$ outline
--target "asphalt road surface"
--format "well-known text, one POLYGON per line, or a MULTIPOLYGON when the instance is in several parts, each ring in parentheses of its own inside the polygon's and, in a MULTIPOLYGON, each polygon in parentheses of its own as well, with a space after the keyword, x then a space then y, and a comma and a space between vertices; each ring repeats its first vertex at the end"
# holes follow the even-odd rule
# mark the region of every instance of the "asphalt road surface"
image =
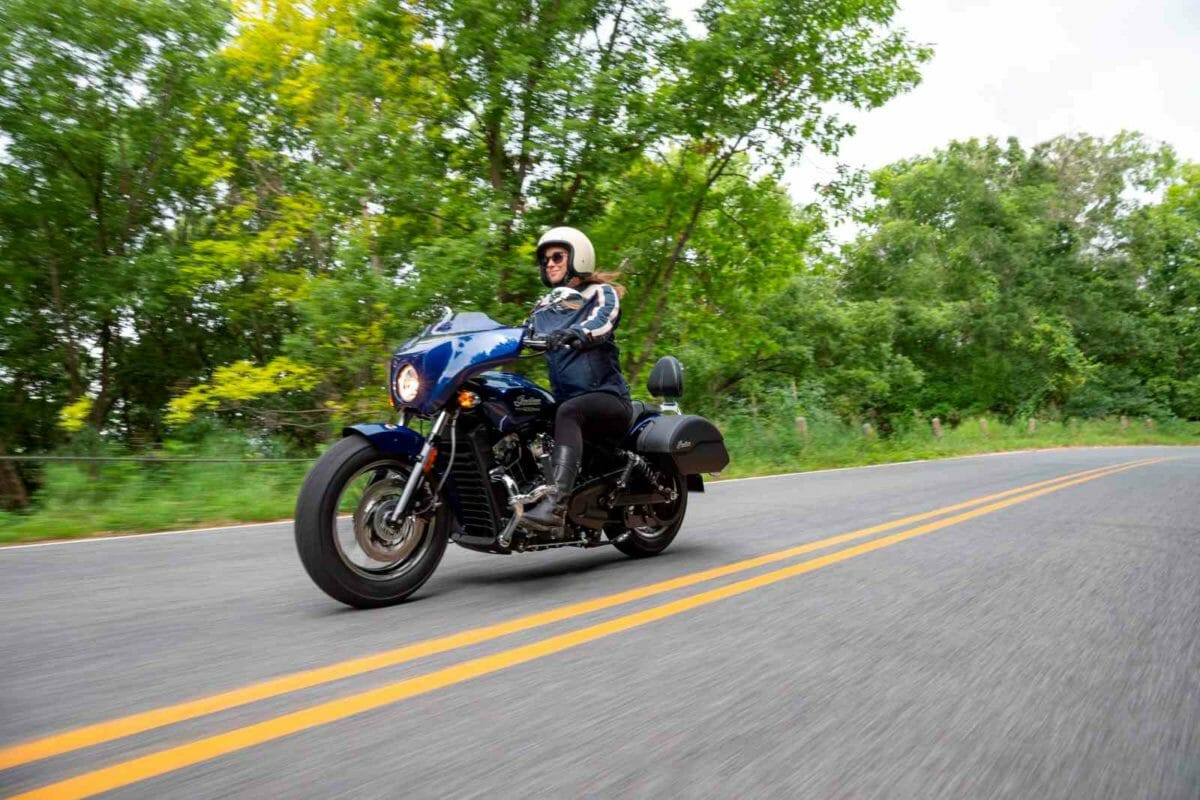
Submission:
POLYGON ((295 556, 290 523, 0 549, 0 796, 198 798, 739 797, 836 798, 1200 798, 1200 448, 1102 448, 1030 452, 719 483, 692 498, 686 525, 671 549, 657 558, 635 562, 608 548, 498 557, 451 548, 439 570, 409 604, 356 612, 325 597, 308 580, 295 556))

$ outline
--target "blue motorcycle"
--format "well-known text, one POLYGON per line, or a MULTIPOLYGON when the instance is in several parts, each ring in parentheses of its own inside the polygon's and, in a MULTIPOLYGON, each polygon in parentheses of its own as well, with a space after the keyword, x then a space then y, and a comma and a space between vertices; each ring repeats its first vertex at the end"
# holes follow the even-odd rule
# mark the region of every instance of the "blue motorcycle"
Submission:
POLYGON ((550 532, 527 530, 522 525, 523 511, 546 493, 556 402, 552 394, 521 376, 494 370, 529 351, 544 352, 548 344, 525 327, 507 327, 480 313, 452 313, 448 308, 441 319, 398 348, 390 361, 390 400, 401 421, 353 425, 316 463, 302 484, 295 511, 295 539, 303 565, 314 582, 331 597, 355 607, 375 607, 401 602, 425 583, 438 565, 449 541, 476 551, 499 554, 560 548, 612 546, 634 558, 663 553, 683 524, 689 491, 703 491, 702 473, 719 472, 730 461, 721 434, 713 424, 699 416, 680 414, 677 402, 683 391, 681 364, 673 357, 662 358, 648 379, 649 393, 666 401, 661 406, 636 401, 627 436, 620 442, 589 442, 562 529, 550 532), (427 436, 410 426, 416 419, 429 420, 427 436))

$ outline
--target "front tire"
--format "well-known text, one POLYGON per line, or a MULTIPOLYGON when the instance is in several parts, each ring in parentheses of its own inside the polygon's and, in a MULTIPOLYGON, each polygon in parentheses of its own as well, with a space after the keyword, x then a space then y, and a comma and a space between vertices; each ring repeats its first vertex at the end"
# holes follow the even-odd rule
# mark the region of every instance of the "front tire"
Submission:
POLYGON ((685 479, 672 465, 662 471, 663 477, 671 480, 677 496, 674 501, 656 504, 640 509, 655 518, 658 524, 650 525, 620 526, 608 534, 617 549, 630 557, 643 558, 658 555, 670 545, 682 526, 686 512, 688 493, 685 479))
MULTIPOLYGON (((451 525, 450 511, 444 504, 429 513, 407 516, 394 525, 388 520, 413 465, 399 457, 383 453, 363 437, 349 436, 339 441, 320 458, 305 479, 297 500, 294 526, 297 549, 304 568, 319 588, 336 600, 357 608, 374 608, 401 602, 422 586, 434 572, 444 554, 451 525)), ((426 482, 412 502, 419 512, 433 503, 432 491, 426 482)))

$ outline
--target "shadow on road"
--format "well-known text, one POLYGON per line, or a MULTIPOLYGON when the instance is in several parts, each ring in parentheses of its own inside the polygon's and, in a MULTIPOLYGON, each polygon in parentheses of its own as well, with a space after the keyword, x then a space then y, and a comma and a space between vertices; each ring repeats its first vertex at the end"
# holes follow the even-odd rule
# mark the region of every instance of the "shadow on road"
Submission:
MULTIPOLYGON (((568 559, 561 558, 543 563, 529 562, 518 567, 490 568, 484 563, 472 564, 470 571, 462 571, 443 575, 438 587, 445 593, 456 588, 478 586, 499 586, 527 582, 534 583, 578 576, 612 568, 627 572, 631 575, 645 574, 651 566, 691 564, 706 561, 709 554, 719 552, 722 548, 696 543, 676 543, 667 552, 648 560, 633 559, 612 550, 603 555, 594 553, 579 553, 568 559)), ((516 557, 537 559, 539 554, 524 554, 516 557)))

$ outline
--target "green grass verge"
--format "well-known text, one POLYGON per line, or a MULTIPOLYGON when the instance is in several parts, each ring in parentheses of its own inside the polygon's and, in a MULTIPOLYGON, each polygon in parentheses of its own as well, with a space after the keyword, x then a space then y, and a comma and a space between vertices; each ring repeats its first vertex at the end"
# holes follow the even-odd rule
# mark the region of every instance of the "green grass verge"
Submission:
POLYGON ((234 464, 146 464, 111 462, 92 465, 48 463, 43 472, 43 488, 35 495, 33 508, 24 513, 0 513, 0 542, 80 537, 103 533, 151 531, 270 520, 291 517, 296 493, 308 466, 303 463, 256 465, 234 464))
MULTIPOLYGON (((290 518, 297 490, 308 465, 301 463, 271 464, 140 464, 123 462, 91 465, 47 464, 43 472, 43 485, 32 508, 22 513, 0 513, 0 543, 81 537, 99 534, 164 530, 290 518)), ((993 420, 969 420, 934 440, 927 424, 915 420, 910 429, 896 431, 886 438, 868 438, 861 429, 824 416, 811 419, 807 436, 800 433, 791 419, 765 419, 748 416, 734 416, 721 423, 733 461, 721 477, 730 478, 1034 448, 1115 445, 1200 445, 1200 423, 1160 420, 1150 429, 1138 420, 1125 429, 1115 419, 1068 423, 1040 422, 1032 433, 1025 421, 1009 425, 993 420)))
POLYGON ((1075 421, 1066 423, 1038 421, 1033 432, 1026 421, 1009 424, 986 418, 967 420, 955 428, 944 427, 941 439, 934 438, 928 423, 916 422, 907 429, 895 431, 886 438, 866 436, 861 428, 826 419, 810 423, 808 435, 802 435, 794 424, 739 416, 720 425, 728 443, 733 461, 722 477, 728 478, 886 463, 1028 449, 1064 447, 1142 445, 1200 445, 1200 423, 1179 421, 1156 421, 1151 428, 1137 420, 1124 429, 1118 420, 1075 421))

